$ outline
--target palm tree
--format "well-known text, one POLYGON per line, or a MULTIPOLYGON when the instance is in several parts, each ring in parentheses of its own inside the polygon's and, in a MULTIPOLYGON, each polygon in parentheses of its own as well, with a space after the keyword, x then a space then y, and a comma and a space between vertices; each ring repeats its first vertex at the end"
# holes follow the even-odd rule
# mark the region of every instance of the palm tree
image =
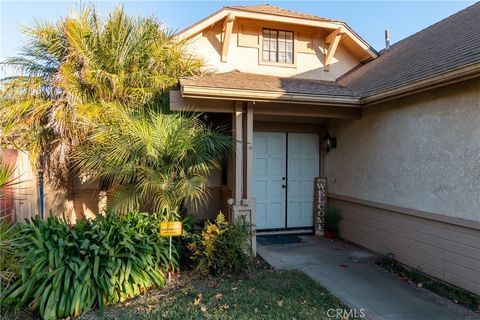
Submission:
POLYGON ((29 152, 33 163, 38 165, 39 159, 44 158, 47 179, 52 186, 62 188, 70 186, 72 178, 75 174, 72 170, 72 155, 89 136, 92 126, 101 123, 113 113, 119 105, 128 108, 145 108, 158 107, 165 98, 165 91, 176 83, 179 77, 198 74, 203 66, 202 61, 190 55, 186 49, 186 43, 177 41, 174 36, 153 18, 130 18, 120 6, 103 21, 92 7, 81 7, 73 14, 54 23, 36 21, 36 26, 24 29, 30 40, 23 48, 19 56, 11 58, 2 63, 5 68, 14 71, 16 75, 2 79, 0 91, 0 142, 29 152))
POLYGON ((208 174, 212 169, 219 168, 222 159, 227 153, 231 145, 231 137, 205 126, 196 115, 166 114, 153 111, 139 111, 132 116, 131 112, 117 113, 117 118, 112 120, 112 125, 97 127, 91 136, 88 145, 77 153, 76 162, 79 169, 92 179, 101 179, 103 186, 111 190, 110 207, 123 211, 135 209, 149 203, 155 212, 174 211, 186 200, 196 203, 205 199, 208 194, 205 185, 208 174))

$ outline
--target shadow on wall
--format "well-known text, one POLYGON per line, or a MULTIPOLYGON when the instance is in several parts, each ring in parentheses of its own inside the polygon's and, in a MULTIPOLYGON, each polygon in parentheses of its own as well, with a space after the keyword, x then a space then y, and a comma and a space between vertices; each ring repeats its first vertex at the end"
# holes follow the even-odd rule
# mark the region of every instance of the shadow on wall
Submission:
MULTIPOLYGON (((7 190, 6 195, 0 201, 0 217, 4 217, 12 222, 17 222, 32 218, 40 214, 39 206, 38 183, 36 172, 32 167, 27 153, 11 149, 0 149, 0 160, 4 163, 15 166, 14 178, 17 178, 18 184, 7 190)), ((65 217, 69 222, 73 223, 82 217, 93 219, 99 212, 99 199, 100 193, 96 184, 86 184, 79 181, 74 184, 73 194, 67 197, 64 191, 51 189, 46 183, 45 188, 45 218, 51 214, 60 217, 65 217)))
POLYGON ((97 184, 83 184, 79 182, 74 183, 73 192, 67 193, 62 190, 57 190, 53 189, 47 185, 45 187, 45 214, 47 217, 51 215, 66 218, 70 223, 74 223, 78 220, 84 217, 88 219, 94 219, 99 213, 100 191, 96 185, 97 184))

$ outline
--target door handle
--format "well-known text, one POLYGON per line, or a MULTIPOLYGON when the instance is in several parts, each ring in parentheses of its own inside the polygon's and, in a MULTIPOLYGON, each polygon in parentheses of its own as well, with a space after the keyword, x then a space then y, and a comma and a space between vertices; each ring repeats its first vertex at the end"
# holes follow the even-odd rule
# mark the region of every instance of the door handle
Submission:
POLYGON ((286 188, 286 185, 284 184, 282 184, 282 188, 286 188))

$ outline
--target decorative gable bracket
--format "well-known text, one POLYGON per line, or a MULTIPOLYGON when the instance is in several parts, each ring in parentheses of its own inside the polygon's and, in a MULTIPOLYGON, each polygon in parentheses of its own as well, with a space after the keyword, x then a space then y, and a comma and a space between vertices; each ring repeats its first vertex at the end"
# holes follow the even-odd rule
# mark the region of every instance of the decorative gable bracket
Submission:
POLYGON ((229 16, 226 16, 224 21, 222 30, 223 36, 222 46, 221 57, 221 61, 223 62, 227 62, 228 58, 228 56, 229 46, 232 34, 233 26, 235 18, 235 15, 231 14, 227 15, 229 16))
POLYGON ((341 39, 345 32, 344 28, 341 27, 328 34, 324 41, 325 43, 325 48, 324 69, 325 71, 329 71, 330 65, 333 58, 337 49, 341 39), (328 49, 327 47, 328 44, 328 49))

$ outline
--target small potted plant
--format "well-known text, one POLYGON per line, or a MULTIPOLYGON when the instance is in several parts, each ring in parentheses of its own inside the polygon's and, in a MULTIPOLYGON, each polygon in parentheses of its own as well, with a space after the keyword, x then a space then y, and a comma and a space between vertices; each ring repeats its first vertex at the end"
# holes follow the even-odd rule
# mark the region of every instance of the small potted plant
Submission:
POLYGON ((324 237, 330 239, 334 239, 338 238, 339 227, 339 223, 341 219, 340 212, 337 208, 327 207, 325 212, 324 219, 324 237))

